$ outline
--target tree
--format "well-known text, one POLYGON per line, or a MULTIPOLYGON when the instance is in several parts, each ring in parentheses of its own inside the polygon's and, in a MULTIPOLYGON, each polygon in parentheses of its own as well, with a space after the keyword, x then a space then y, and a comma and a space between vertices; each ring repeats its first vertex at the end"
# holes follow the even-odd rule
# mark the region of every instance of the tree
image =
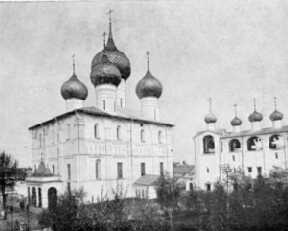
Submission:
POLYGON ((7 195, 6 191, 7 187, 13 187, 17 181, 19 181, 24 180, 26 176, 26 172, 24 170, 17 167, 17 161, 12 159, 11 155, 10 155, 5 152, 3 150, 0 154, 0 183, 2 199, 4 214, 4 219, 8 218, 7 217, 6 210, 7 199, 7 195))
POLYGON ((157 184, 156 189, 157 197, 157 201, 168 214, 169 215, 170 225, 170 229, 174 231, 174 228, 173 215, 178 206, 178 201, 180 196, 180 192, 181 190, 175 179, 168 176, 161 176, 158 181, 157 184))

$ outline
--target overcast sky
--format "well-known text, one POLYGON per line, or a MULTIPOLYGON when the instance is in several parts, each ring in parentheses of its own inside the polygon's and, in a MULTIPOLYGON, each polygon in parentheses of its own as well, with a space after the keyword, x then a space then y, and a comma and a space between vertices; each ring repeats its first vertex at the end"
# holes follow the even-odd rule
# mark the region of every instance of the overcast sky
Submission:
MULTIPOLYGON (((175 123, 175 160, 185 160, 192 164, 194 157, 193 137, 196 132, 206 127, 203 119, 208 110, 208 98, 213 97, 213 110, 218 118, 217 126, 231 129, 230 122, 233 116, 233 103, 239 103, 239 114, 244 123, 243 129, 249 127, 247 118, 252 109, 252 98, 257 97, 257 109, 264 114, 263 126, 270 126, 269 115, 273 109, 273 97, 278 96, 278 109, 288 115, 288 41, 288 2, 284 0, 237 0, 223 1, 208 0, 178 1, 99 1, 82 3, 78 2, 14 3, 0 3, 0 96, 1 114, 0 147, 15 155, 21 165, 29 165, 31 159, 29 126, 48 119, 65 111, 65 105, 60 93, 61 84, 72 75, 71 55, 75 52, 77 65, 76 70, 78 77, 88 86, 89 94, 86 105, 95 105, 95 93, 89 78, 91 60, 96 53, 102 49, 102 33, 108 29, 108 18, 106 13, 110 7, 113 11, 113 33, 117 47, 126 53, 130 60, 132 72, 128 82, 128 107, 135 111, 140 110, 140 105, 135 93, 135 86, 146 71, 146 50, 151 52, 151 72, 163 83, 164 91, 160 100, 161 116, 164 120, 175 123)), ((284 116, 286 124, 288 116, 284 116)))

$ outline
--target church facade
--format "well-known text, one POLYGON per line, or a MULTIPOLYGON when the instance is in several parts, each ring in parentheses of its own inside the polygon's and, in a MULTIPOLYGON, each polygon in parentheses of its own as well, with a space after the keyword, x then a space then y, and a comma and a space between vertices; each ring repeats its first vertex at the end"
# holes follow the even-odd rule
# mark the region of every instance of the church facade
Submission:
POLYGON ((253 179, 259 175, 266 176, 275 168, 287 169, 288 137, 288 126, 282 124, 283 114, 277 110, 275 97, 275 109, 270 115, 271 127, 262 128, 261 124, 264 116, 256 110, 256 103, 254 99, 254 111, 247 117, 251 125, 251 129, 245 130, 241 130, 242 121, 237 114, 237 109, 235 104, 235 116, 231 121, 232 131, 216 128, 217 118, 211 110, 211 100, 210 103, 210 110, 204 120, 207 126, 206 130, 200 131, 194 136, 195 154, 196 179, 195 183, 198 189, 206 190, 208 191, 213 190, 214 184, 219 181, 225 181, 228 175, 234 172, 241 172, 253 179))
POLYGON ((114 42, 112 34, 111 14, 110 16, 108 40, 104 42, 103 50, 96 54, 92 61, 90 78, 95 90, 95 106, 84 106, 88 93, 87 87, 80 81, 76 74, 74 60, 73 64, 73 75, 61 86, 61 93, 66 105, 66 111, 62 114, 41 123, 35 124, 29 128, 32 138, 32 157, 34 172, 27 180, 28 198, 33 205, 39 207, 52 206, 54 200, 58 195, 68 191, 82 188, 85 193, 85 201, 94 202, 106 198, 113 198, 114 193, 120 193, 126 197, 142 196, 147 198, 155 196, 155 193, 151 193, 149 182, 154 183, 160 175, 173 174, 173 124, 161 122, 158 102, 163 90, 162 83, 151 74, 149 67, 149 54, 147 54, 147 74, 137 83, 136 92, 141 104, 141 116, 134 116, 126 113, 126 83, 131 72, 129 59, 123 52, 119 51, 114 42))

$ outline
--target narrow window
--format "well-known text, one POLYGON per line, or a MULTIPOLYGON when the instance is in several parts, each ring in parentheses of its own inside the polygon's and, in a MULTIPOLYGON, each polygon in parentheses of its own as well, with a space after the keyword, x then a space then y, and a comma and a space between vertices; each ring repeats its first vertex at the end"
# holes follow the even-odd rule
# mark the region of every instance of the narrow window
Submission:
POLYGON ((96 161, 96 179, 100 179, 101 177, 101 161, 102 160, 98 159, 96 161))
POLYGON ((262 167, 257 167, 257 172, 258 176, 261 176, 262 174, 262 167))
POLYGON ((192 191, 193 191, 193 183, 190 182, 189 185, 189 190, 192 191))
POLYGON ((38 207, 41 208, 42 206, 42 192, 41 188, 38 188, 38 207))
POLYGON ((53 163, 52 168, 53 176, 55 173, 55 167, 53 163))
POLYGON ((31 202, 31 194, 30 187, 28 187, 28 204, 32 203, 31 202))
POLYGON ((99 139, 99 126, 100 125, 96 124, 94 126, 94 137, 95 139, 99 139))
POLYGON ((160 176, 164 176, 164 163, 162 162, 160 162, 160 176))
POLYGON ((67 190, 70 195, 71 192, 71 183, 69 181, 67 184, 67 190))
POLYGON ((68 180, 71 180, 71 164, 67 164, 67 174, 68 180))
POLYGON ((120 140, 121 138, 121 127, 119 124, 117 127, 117 132, 116 130, 117 136, 117 140, 120 140))
POLYGON ((39 134, 39 146, 41 149, 42 145, 42 134, 39 134))
POLYGON ((123 107, 123 98, 120 98, 120 105, 122 109, 123 107))
POLYGON ((211 191, 211 184, 209 183, 207 184, 206 185, 206 191, 209 192, 211 191))
POLYGON ((275 159, 278 159, 278 153, 276 151, 275 155, 275 159))
POLYGON ((249 174, 250 173, 252 172, 252 167, 248 167, 247 169, 249 174))
POLYGON ((161 144, 162 142, 162 131, 158 131, 158 143, 161 144))
POLYGON ((235 163, 235 155, 232 155, 232 159, 235 163))
POLYGON ((123 163, 122 162, 118 162, 117 165, 117 177, 118 179, 122 179, 123 177, 123 163))
POLYGON ((72 139, 71 138, 71 125, 69 124, 67 124, 67 136, 66 140, 72 139))
POLYGON ((102 100, 102 107, 105 112, 106 109, 106 104, 105 100, 102 100))
POLYGON ((37 204, 36 197, 36 191, 35 187, 32 187, 32 204, 35 208, 37 206, 36 202, 37 204))
POLYGON ((146 173, 145 164, 143 161, 141 164, 141 176, 144 176, 146 173))
POLYGON ((146 142, 145 141, 145 133, 144 129, 141 129, 140 134, 140 138, 142 143, 146 142))
POLYGON ((208 174, 210 171, 210 170, 207 166, 206 171, 208 174))

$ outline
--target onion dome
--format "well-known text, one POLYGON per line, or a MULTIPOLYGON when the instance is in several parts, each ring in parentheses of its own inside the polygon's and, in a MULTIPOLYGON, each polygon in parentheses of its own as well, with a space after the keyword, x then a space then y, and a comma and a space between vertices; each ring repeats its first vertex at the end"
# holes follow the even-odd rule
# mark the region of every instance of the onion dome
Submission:
POLYGON ((71 99, 77 99, 84 100, 86 99, 88 95, 88 91, 86 86, 78 79, 75 73, 75 66, 74 55, 73 58, 73 74, 69 79, 62 84, 61 89, 61 93, 62 97, 66 100, 71 99))
POLYGON ((105 44, 105 32, 104 35, 104 49, 100 52, 95 55, 92 61, 91 65, 91 69, 92 69, 101 62, 102 58, 105 52, 105 54, 110 62, 116 66, 119 70, 123 79, 127 80, 130 75, 131 71, 130 62, 126 54, 118 50, 114 42, 112 34, 111 12, 111 11, 108 12, 110 12, 109 23, 109 30, 108 39, 106 45, 105 44))
POLYGON ((106 57, 105 52, 102 57, 101 63, 100 63, 93 67, 93 68, 91 71, 90 77, 91 81, 95 87, 102 84, 111 84, 117 87, 120 84, 121 80, 121 74, 118 68, 108 60, 107 55, 106 57))
POLYGON ((242 124, 242 120, 238 117, 234 117, 231 121, 231 125, 234 126, 240 126, 242 124))
POLYGON ((153 97, 160 98, 161 94, 162 94, 163 88, 161 82, 152 75, 149 69, 149 52, 147 52, 147 67, 148 65, 147 71, 145 75, 137 84, 136 89, 136 93, 139 99, 141 99, 145 97, 153 97))
POLYGON ((254 98, 254 111, 250 114, 248 118, 249 122, 253 123, 254 122, 259 122, 263 120, 263 115, 260 113, 256 111, 256 101, 254 98))
POLYGON ((215 115, 212 111, 212 100, 213 99, 209 98, 209 113, 205 116, 204 120, 206 124, 212 124, 217 122, 217 117, 215 115))
POLYGON ((237 104, 234 104, 235 115, 233 119, 232 119, 230 123, 231 123, 232 126, 240 126, 242 124, 242 120, 237 116, 237 104))
POLYGON ((279 112, 277 109, 277 104, 276 100, 277 100, 275 96, 274 99, 274 111, 270 114, 269 119, 272 121, 277 121, 282 120, 284 116, 283 113, 279 112))

